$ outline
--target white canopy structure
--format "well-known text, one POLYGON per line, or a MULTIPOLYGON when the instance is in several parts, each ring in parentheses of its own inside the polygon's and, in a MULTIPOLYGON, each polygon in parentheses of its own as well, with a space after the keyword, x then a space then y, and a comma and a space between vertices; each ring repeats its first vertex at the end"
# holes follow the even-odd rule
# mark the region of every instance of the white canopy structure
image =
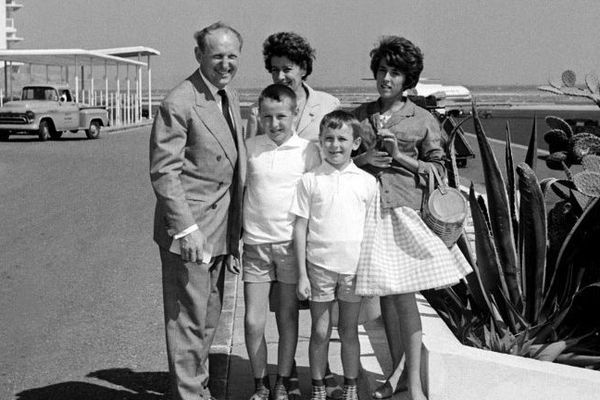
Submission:
MULTIPOLYGON (((28 64, 31 77, 31 66, 36 65, 45 66, 46 82, 50 82, 49 67, 60 67, 60 77, 69 83, 69 68, 72 67, 74 72, 74 92, 75 100, 94 105, 103 105, 108 109, 111 115, 111 122, 117 125, 136 123, 141 119, 142 111, 142 68, 146 66, 148 73, 148 103, 149 117, 151 113, 151 79, 150 56, 161 55, 159 51, 148 47, 138 46, 118 48, 93 50, 75 49, 20 49, 0 50, 0 60, 9 65, 16 63, 28 64), (99 67, 104 70, 104 90, 95 89, 94 67, 99 67), (109 91, 108 67, 116 69, 113 90, 109 91), (135 70, 134 96, 131 92, 131 85, 129 71, 130 67, 135 70), (126 90, 122 92, 120 71, 126 70, 125 81, 126 90), (84 71, 87 66, 88 70, 87 78, 84 71), (145 55, 147 62, 141 60, 145 55)), ((12 91, 12 87, 4 90, 12 91)), ((11 73, 13 68, 8 68, 11 73)))

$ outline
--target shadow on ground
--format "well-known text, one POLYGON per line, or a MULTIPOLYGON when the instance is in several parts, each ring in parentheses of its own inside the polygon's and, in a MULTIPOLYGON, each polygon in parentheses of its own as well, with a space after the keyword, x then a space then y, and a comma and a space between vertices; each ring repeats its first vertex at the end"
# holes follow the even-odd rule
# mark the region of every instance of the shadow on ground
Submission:
POLYGON ((74 381, 59 383, 39 388, 29 389, 16 394, 16 399, 21 400, 162 400, 166 391, 168 378, 167 372, 135 372, 126 368, 114 368, 91 372, 86 377, 104 381, 120 387, 116 388, 101 385, 90 382, 74 381))

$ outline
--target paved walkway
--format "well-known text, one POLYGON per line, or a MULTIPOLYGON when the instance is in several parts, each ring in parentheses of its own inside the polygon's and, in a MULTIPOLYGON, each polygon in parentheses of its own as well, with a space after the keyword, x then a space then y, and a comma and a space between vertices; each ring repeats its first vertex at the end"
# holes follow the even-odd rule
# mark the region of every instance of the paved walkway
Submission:
MULTIPOLYGON (((211 349, 211 387, 214 396, 219 399, 246 400, 250 398, 254 390, 251 368, 244 342, 244 317, 243 282, 232 275, 228 275, 226 293, 221 323, 214 343, 211 349), (226 352, 230 349, 229 356, 226 352)), ((384 379, 382 367, 388 372, 391 367, 389 357, 386 357, 387 345, 381 321, 377 320, 360 326, 359 333, 361 352, 362 373, 359 382, 359 395, 361 399, 369 399, 371 391, 384 379)), ((311 322, 308 309, 300 311, 298 346, 296 356, 301 391, 304 398, 309 399, 311 388, 308 355, 308 348, 311 322)), ((275 381, 276 373, 278 335, 274 315, 270 313, 266 329, 266 338, 268 349, 268 368, 272 383, 275 381)), ((340 384, 344 382, 340 357, 340 340, 334 328, 330 345, 330 365, 340 384)))

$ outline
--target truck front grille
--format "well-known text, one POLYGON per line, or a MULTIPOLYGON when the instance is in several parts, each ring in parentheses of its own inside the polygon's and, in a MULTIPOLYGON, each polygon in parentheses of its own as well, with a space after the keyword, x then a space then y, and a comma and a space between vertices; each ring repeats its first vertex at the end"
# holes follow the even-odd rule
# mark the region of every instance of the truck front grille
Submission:
POLYGON ((16 114, 4 113, 0 113, 0 124, 28 124, 29 122, 27 116, 24 114, 16 114))

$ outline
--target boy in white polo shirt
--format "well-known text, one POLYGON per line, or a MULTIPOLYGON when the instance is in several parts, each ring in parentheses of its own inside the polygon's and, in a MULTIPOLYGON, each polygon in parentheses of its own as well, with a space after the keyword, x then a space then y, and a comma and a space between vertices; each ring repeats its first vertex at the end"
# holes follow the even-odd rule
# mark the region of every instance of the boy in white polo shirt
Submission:
POLYGON ((293 90, 283 84, 273 84, 264 89, 259 98, 259 116, 261 125, 266 134, 253 137, 247 140, 248 170, 243 210, 244 243, 243 270, 245 305, 245 339, 255 381, 255 392, 250 400, 287 400, 298 334, 298 299, 296 295, 296 286, 298 279, 298 271, 292 244, 293 225, 295 216, 289 213, 297 182, 303 174, 321 163, 320 152, 317 145, 297 136, 293 128, 297 112, 296 96, 293 90), (271 395, 267 371, 267 350, 264 333, 271 285, 275 280, 278 284, 274 286, 279 299, 276 316, 279 334, 278 359, 278 378, 271 395))
POLYGON ((312 383, 312 400, 325 400, 326 392, 323 380, 327 362, 327 352, 331 329, 330 315, 333 302, 337 298, 339 306, 338 330, 341 341, 341 355, 344 372, 344 400, 358 400, 356 381, 359 371, 358 319, 361 297, 354 294, 355 279, 367 209, 373 202, 377 189, 376 178, 357 167, 351 160, 351 153, 360 146, 360 124, 351 114, 339 109, 324 116, 320 126, 320 142, 324 159, 319 167, 303 175, 290 211, 297 216, 294 228, 294 244, 299 268, 298 295, 300 299, 309 298, 312 323, 309 354, 312 383))

